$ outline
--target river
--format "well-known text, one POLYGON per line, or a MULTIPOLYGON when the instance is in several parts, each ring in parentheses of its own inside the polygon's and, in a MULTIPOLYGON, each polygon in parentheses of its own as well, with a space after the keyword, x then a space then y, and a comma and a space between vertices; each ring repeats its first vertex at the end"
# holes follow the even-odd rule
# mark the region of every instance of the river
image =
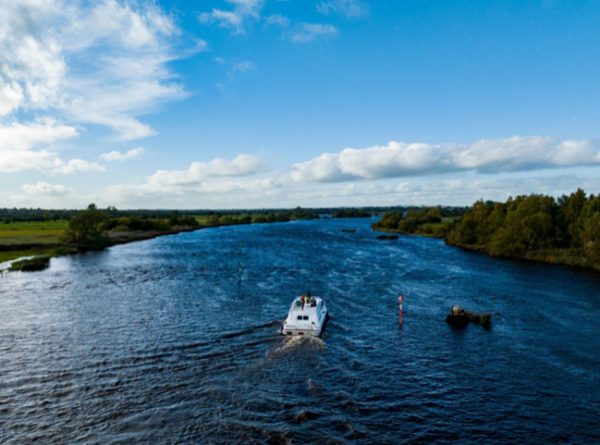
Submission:
POLYGON ((0 443, 173 444, 423 444, 600 443, 600 275, 558 266, 498 260, 445 245, 441 240, 410 236, 380 242, 365 219, 312 221, 214 228, 113 247, 103 252, 54 259, 44 272, 5 274, 0 280, 0 443), (332 318, 322 339, 280 337, 277 333, 293 297, 307 291, 325 298, 332 318), (453 304, 494 315, 491 330, 474 325, 458 331, 443 322, 453 304), (405 295, 403 328, 399 328, 397 296, 405 295), (343 233, 342 228, 357 228, 356 233, 343 233), (243 279, 239 282, 238 265, 241 260, 243 279))

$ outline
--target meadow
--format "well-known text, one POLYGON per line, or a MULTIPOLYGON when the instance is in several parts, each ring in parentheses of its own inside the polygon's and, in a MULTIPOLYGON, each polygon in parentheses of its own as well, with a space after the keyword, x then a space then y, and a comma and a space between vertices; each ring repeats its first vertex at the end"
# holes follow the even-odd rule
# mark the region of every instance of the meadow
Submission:
MULTIPOLYGON (((212 226, 255 222, 256 223, 282 222, 297 219, 309 219, 318 218, 318 214, 309 211, 295 210, 294 212, 286 213, 267 214, 258 212, 243 213, 226 215, 206 214, 154 219, 146 219, 135 216, 125 216, 102 222, 105 232, 116 236, 111 237, 111 243, 116 244, 145 239, 140 233, 155 236, 157 231, 163 234, 179 232, 182 226, 191 226, 187 228, 200 228, 204 226, 212 226), (193 224, 189 221, 190 217, 196 220, 198 225, 193 224)), ((58 256, 75 251, 73 244, 79 244, 72 242, 68 245, 64 245, 61 238, 69 226, 69 222, 66 218, 57 220, 35 221, 0 222, 0 263, 24 257, 37 255, 58 256)))
MULTIPOLYGON (((0 263, 28 256, 41 255, 58 256, 56 244, 61 244, 60 238, 68 227, 68 220, 57 220, 55 221, 43 221, 0 223, 0 263)), ((209 215, 198 215, 194 216, 200 225, 209 225, 209 215)))
POLYGON ((64 220, 56 221, 0 223, 0 263, 23 257, 45 254, 54 255, 54 250, 53 246, 60 243, 59 239, 68 226, 68 221, 64 220))
POLYGON ((64 220, 56 221, 28 222, 0 223, 0 245, 37 244, 54 244, 59 243, 59 239, 68 226, 68 221, 64 220))

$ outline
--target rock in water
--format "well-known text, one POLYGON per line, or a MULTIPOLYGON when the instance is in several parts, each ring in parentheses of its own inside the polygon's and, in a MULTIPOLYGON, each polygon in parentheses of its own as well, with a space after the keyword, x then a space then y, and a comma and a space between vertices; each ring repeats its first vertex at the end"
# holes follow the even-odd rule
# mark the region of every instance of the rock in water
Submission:
POLYGON ((378 238, 376 239, 383 240, 395 240, 399 239, 398 235, 380 235, 376 237, 378 238))
POLYGON ((480 323, 483 327, 488 327, 492 324, 491 323, 492 314, 486 313, 481 316, 480 323))
POLYGON ((297 415, 294 419, 295 424, 296 423, 302 423, 306 421, 316 419, 318 415, 310 411, 303 411, 297 415))
POLYGON ((456 327, 464 327, 469 324, 470 320, 468 316, 463 309, 459 306, 453 306, 449 315, 447 316, 446 321, 449 324, 456 327))
POLYGON ((480 325, 486 328, 489 328, 491 323, 492 314, 488 313, 481 315, 474 312, 464 310, 461 306, 456 305, 452 307, 450 314, 446 318, 446 322, 453 326, 458 327, 463 327, 472 322, 480 325))

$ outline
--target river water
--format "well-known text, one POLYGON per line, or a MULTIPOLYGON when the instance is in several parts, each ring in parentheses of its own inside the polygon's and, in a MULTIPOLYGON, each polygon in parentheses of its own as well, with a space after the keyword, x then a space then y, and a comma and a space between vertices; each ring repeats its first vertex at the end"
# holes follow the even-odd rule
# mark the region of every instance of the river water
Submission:
POLYGON ((444 245, 440 240, 409 236, 395 241, 378 241, 369 227, 371 220, 329 220, 215 228, 114 247, 104 252, 54 259, 46 272, 5 274, 0 280, 0 443, 181 444, 255 444, 551 443, 600 444, 600 275, 556 266, 502 261, 444 245), (326 299, 331 316, 324 338, 282 338, 277 332, 294 296, 309 291, 326 299), (495 313, 491 330, 473 325, 458 331, 443 322, 453 303, 477 311, 495 313), (405 294, 404 326, 399 329, 397 295, 405 294), (342 228, 357 228, 357 233, 342 233, 342 228), (238 262, 243 263, 240 285, 238 262))

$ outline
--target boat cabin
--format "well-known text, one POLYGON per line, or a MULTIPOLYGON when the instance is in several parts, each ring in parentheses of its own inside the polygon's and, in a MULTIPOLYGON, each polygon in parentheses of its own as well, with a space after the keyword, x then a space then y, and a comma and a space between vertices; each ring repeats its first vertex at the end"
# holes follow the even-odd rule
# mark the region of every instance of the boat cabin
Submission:
POLYGON ((327 310, 324 301, 319 297, 311 297, 310 301, 303 303, 300 297, 294 299, 291 306, 287 317, 282 328, 282 333, 289 335, 304 335, 304 333, 311 335, 318 335, 321 331, 327 315, 327 310))

